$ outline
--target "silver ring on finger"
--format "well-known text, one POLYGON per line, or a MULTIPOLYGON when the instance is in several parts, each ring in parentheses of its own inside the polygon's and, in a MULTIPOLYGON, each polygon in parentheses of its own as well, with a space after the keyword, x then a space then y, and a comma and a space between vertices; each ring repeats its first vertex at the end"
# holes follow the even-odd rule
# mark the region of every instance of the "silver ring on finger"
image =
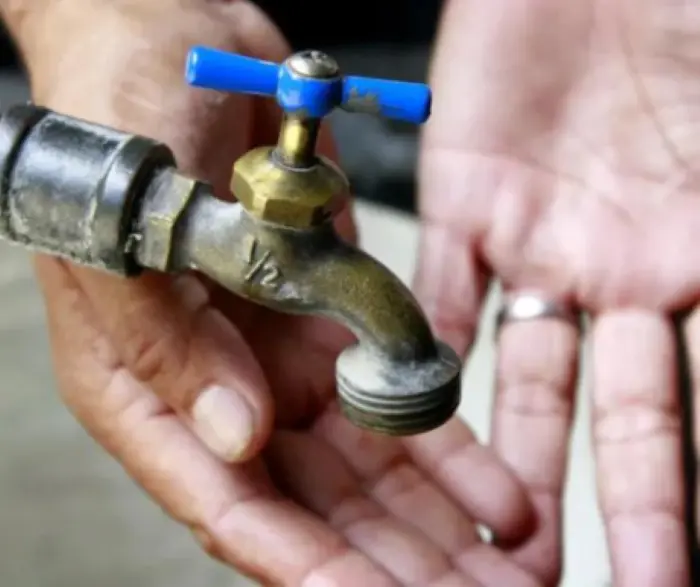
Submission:
POLYGON ((496 335, 504 325, 511 323, 547 319, 565 322, 578 329, 581 329, 581 314, 570 304, 564 301, 546 296, 536 292, 511 292, 503 294, 496 320, 496 335))

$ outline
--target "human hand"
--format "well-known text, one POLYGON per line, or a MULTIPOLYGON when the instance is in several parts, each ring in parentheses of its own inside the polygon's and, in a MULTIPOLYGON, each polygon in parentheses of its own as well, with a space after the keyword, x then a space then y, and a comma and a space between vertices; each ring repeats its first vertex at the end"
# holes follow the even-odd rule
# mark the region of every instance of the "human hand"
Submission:
MULTIPOLYGON (((697 147, 692 124, 698 113, 698 10, 690 4, 647 0, 568 2, 545 0, 527 3, 451 1, 446 9, 432 74, 434 95, 433 114, 424 135, 421 171, 422 207, 425 224, 418 281, 420 296, 443 333, 465 352, 473 335, 487 276, 493 275, 511 292, 531 290, 590 312, 593 419, 599 498, 606 524, 616 587, 679 587, 689 583, 686 555, 680 412, 676 384, 676 353, 671 313, 697 303, 700 296, 700 202, 697 147)), ((500 335, 493 445, 528 486, 539 508, 541 530, 528 544, 513 551, 514 559, 553 585, 559 573, 561 506, 572 412, 578 338, 576 329, 558 320, 505 324, 500 335)), ((696 379, 700 374, 700 313, 696 310, 688 322, 687 335, 696 379)))
MULTIPOLYGON (((208 552, 269 584, 310 587, 318 585, 456 587, 536 587, 538 582, 477 536, 476 523, 481 523, 514 540, 531 530, 532 511, 520 485, 457 419, 435 432, 403 442, 370 435, 351 426, 339 415, 334 400, 334 358, 351 341, 345 332, 318 321, 278 315, 246 303, 191 275, 174 279, 151 275, 129 282, 42 256, 35 264, 46 303, 55 368, 63 397, 80 421, 169 514, 191 528, 208 552)), ((248 98, 187 89, 181 76, 188 47, 201 43, 279 61, 288 51, 279 33, 253 5, 246 2, 189 4, 154 1, 101 3, 55 3, 55 12, 33 25, 26 50, 36 101, 55 110, 159 139, 172 147, 183 170, 210 181, 224 197, 232 161, 251 145, 274 141, 278 123, 269 106, 248 98), (62 45, 48 30, 71 35, 62 45)), ((338 227, 352 239, 351 219, 346 215, 338 227)))

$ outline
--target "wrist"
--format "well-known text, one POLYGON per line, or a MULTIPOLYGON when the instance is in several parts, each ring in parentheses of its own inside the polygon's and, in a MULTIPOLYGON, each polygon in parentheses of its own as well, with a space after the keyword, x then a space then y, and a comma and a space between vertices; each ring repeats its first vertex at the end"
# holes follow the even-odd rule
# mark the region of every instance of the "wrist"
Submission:
POLYGON ((97 0, 76 1, 52 0, 0 0, 0 12, 18 48, 31 81, 33 100, 44 104, 59 86, 86 82, 84 71, 102 67, 121 67, 128 70, 128 64, 134 57, 137 62, 161 60, 168 61, 170 56, 190 40, 182 25, 206 11, 206 2, 202 0, 97 0))
MULTIPOLYGON (((36 80, 46 81, 46 73, 51 70, 52 62, 62 59, 67 48, 71 46, 79 48, 90 29, 103 28, 104 19, 96 14, 98 2, 66 2, 59 0, 36 0, 29 2, 22 0, 0 0, 0 14, 17 48, 33 86, 36 80)), ((91 54, 86 51, 86 56, 91 54)))

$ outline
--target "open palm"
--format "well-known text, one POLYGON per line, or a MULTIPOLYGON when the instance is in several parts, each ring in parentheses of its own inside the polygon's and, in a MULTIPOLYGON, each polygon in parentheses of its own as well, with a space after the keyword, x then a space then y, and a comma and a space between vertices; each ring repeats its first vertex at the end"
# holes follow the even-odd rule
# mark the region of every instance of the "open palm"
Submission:
MULTIPOLYGON (((435 432, 405 441, 377 437, 354 428, 340 416, 334 402, 334 359, 350 339, 345 332, 322 321, 281 316, 244 302, 196 276, 167 277, 150 275, 129 282, 42 256, 35 262, 46 302, 55 365, 64 399, 86 427, 172 516, 189 526, 210 553, 270 584, 305 586, 533 587, 551 583, 559 568, 555 550, 548 568, 532 571, 518 566, 496 547, 480 540, 477 523, 491 528, 503 539, 517 541, 526 538, 537 522, 523 487, 457 419, 435 432)), ((70 42, 51 49, 56 57, 28 52, 36 100, 59 111, 162 140, 173 148, 183 169, 211 182, 223 197, 233 159, 255 143, 275 141, 276 120, 266 107, 249 99, 187 89, 181 77, 185 55, 191 45, 203 43, 279 61, 287 50, 273 26, 249 3, 209 3, 182 13, 162 10, 160 3, 123 3, 106 13, 81 15, 90 26, 81 32, 80 19, 66 22, 65 3, 54 14, 53 26, 70 30, 70 42), (100 62, 85 68, 85 54, 100 54, 100 62)), ((339 229, 352 239, 352 224, 348 215, 339 220, 339 229)))
MULTIPOLYGON (((486 277, 493 274, 509 291, 536 290, 573 303, 591 314, 593 413, 600 501, 608 529, 616 587, 677 586, 687 585, 680 429, 681 419, 676 386, 676 352, 671 314, 700 301, 700 175, 694 124, 700 105, 697 73, 700 11, 690 3, 657 0, 513 3, 504 1, 449 3, 433 68, 434 116, 425 133, 421 173, 422 203, 426 225, 418 288, 438 327, 464 350, 471 340, 486 277)), ((494 446, 530 487, 541 515, 557 524, 564 479, 578 343, 575 330, 554 320, 505 326, 499 340, 498 392, 494 425, 494 446)), ((700 315, 690 318, 687 334, 696 374, 700 374, 700 315)), ((544 560, 535 552, 520 549, 513 556, 524 565, 537 567, 544 560)))

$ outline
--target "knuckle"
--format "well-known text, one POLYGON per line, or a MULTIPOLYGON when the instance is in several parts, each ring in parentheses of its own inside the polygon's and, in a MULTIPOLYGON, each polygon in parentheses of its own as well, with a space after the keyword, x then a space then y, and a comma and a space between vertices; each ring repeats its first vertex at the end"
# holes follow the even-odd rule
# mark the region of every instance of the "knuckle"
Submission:
POLYGON ((163 328, 151 328, 142 323, 138 323, 129 328, 125 328, 122 353, 126 366, 134 376, 140 381, 147 384, 157 384, 165 377, 176 378, 183 367, 183 360, 187 353, 186 346, 188 342, 175 335, 171 330, 163 328))
POLYGON ((568 394, 562 393, 561 389, 546 382, 538 381, 533 378, 528 381, 524 381, 517 384, 507 384, 503 382, 495 398, 495 406, 498 411, 509 414, 537 419, 546 418, 561 420, 569 420, 573 414, 573 398, 568 394))
POLYGON ((593 433, 595 441, 604 444, 622 444, 647 441, 654 438, 674 436, 680 433, 681 423, 678 412, 670 406, 654 405, 648 402, 641 402, 628 402, 606 410, 598 410, 594 415, 593 433))
POLYGON ((201 284, 175 280, 171 284, 169 290, 173 304, 164 303, 160 296, 141 301, 129 311, 123 312, 116 332, 120 357, 124 365, 135 378, 160 394, 167 394, 166 400, 172 407, 185 409, 205 382, 204 378, 208 376, 202 364, 208 353, 203 352, 202 345, 209 344, 205 331, 207 314, 212 311, 207 293, 201 284))
POLYGON ((200 547, 207 555, 216 560, 223 562, 225 562, 225 558, 220 547, 218 542, 215 538, 211 531, 200 525, 191 526, 191 531, 200 547))

